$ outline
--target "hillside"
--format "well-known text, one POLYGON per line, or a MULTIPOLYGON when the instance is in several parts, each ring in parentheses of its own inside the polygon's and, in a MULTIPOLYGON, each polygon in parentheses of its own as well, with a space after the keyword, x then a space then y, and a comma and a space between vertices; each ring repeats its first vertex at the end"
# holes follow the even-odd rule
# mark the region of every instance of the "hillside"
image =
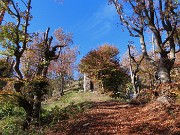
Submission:
POLYGON ((95 101, 91 108, 82 113, 77 114, 76 116, 67 120, 61 121, 54 126, 45 133, 48 135, 85 135, 83 134, 90 135, 111 135, 113 134, 122 135, 120 134, 127 135, 180 135, 180 105, 175 104, 168 107, 158 102, 152 102, 145 105, 133 105, 117 101, 103 101, 99 102, 95 101))

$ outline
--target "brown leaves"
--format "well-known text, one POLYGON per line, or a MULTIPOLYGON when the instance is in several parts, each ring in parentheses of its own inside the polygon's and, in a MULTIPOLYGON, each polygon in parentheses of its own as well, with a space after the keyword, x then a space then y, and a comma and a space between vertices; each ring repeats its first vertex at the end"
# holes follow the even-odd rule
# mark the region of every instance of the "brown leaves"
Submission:
POLYGON ((118 56, 117 56, 119 53, 118 49, 115 47, 107 44, 103 44, 105 45, 101 46, 95 50, 90 51, 87 55, 83 57, 79 66, 79 68, 82 73, 87 73, 89 77, 94 78, 98 77, 99 70, 100 71, 108 69, 118 69, 119 65, 118 60, 118 56))
MULTIPOLYGON (((145 135, 156 134, 160 135, 167 134, 176 134, 180 133, 180 128, 178 124, 178 122, 180 118, 179 112, 180 106, 176 106, 173 113, 175 114, 176 118, 173 118, 173 115, 172 115, 158 103, 152 103, 148 104, 145 106, 135 106, 123 103, 117 102, 113 102, 107 101, 109 102, 99 102, 95 103, 93 108, 89 110, 82 114, 80 114, 74 119, 69 120, 59 124, 62 124, 60 125, 56 125, 57 132, 53 133, 57 135, 64 134, 75 134, 79 135, 86 134, 115 134, 119 135, 121 134, 126 135, 133 134, 142 135, 147 134, 145 135), (59 129, 63 129, 63 130, 58 132, 59 129), (66 126, 63 128, 64 124, 66 126)), ((52 131, 51 134, 53 134, 52 131)))

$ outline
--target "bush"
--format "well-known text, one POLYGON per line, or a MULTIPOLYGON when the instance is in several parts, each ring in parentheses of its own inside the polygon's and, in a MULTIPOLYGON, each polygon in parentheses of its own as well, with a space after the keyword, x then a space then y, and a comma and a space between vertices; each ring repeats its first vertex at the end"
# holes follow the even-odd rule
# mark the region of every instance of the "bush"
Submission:
POLYGON ((24 112, 23 108, 18 107, 16 100, 11 98, 7 99, 5 98, 1 100, 0 103, 0 119, 3 119, 3 117, 14 116, 24 116, 25 112, 24 112))
POLYGON ((22 125, 25 118, 25 112, 23 108, 19 107, 18 108, 18 104, 15 98, 10 96, 6 97, 1 96, 0 105, 0 134, 6 135, 13 134, 13 135, 16 134, 22 134, 19 132, 22 132, 22 125))
POLYGON ((5 118, 1 120, 0 123, 0 134, 5 135, 9 135, 13 134, 11 135, 17 134, 21 134, 22 132, 22 124, 24 120, 25 119, 20 118, 22 117, 11 116, 11 117, 9 116, 7 117, 3 117, 5 118))

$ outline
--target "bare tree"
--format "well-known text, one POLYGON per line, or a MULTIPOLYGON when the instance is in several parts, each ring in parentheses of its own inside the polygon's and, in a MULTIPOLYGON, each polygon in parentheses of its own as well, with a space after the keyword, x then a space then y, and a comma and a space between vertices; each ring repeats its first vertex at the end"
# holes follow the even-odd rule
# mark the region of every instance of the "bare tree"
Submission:
POLYGON ((139 71, 139 67, 144 58, 144 54, 140 59, 139 62, 136 60, 135 59, 132 55, 131 52, 131 46, 129 43, 128 47, 129 61, 130 68, 131 82, 133 87, 134 93, 134 97, 132 98, 136 99, 140 92, 140 80, 138 75, 137 74, 139 71), (133 64, 135 65, 133 69, 133 64))
POLYGON ((145 34, 146 30, 150 30, 153 34, 155 38, 156 42, 156 52, 158 52, 160 56, 159 62, 158 65, 158 77, 162 83, 171 82, 170 73, 175 60, 175 53, 179 51, 180 50, 176 51, 176 45, 179 45, 179 39, 178 36, 175 36, 177 31, 176 30, 178 24, 179 26, 179 12, 180 14, 179 8, 178 1, 168 0, 163 0, 165 1, 160 0, 156 1, 157 0, 128 0, 124 1, 114 0, 110 0, 109 2, 113 3, 115 6, 121 22, 128 30, 131 36, 140 38, 140 41, 142 53, 146 59, 148 58, 150 62, 151 61, 148 57, 146 46, 145 39, 145 34), (175 42, 175 39, 178 40, 178 42, 175 42))

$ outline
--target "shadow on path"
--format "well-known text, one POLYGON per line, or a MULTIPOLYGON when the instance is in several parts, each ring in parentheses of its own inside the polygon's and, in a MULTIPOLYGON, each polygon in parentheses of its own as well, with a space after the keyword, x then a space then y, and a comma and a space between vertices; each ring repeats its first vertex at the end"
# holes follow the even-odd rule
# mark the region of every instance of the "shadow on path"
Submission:
POLYGON ((153 104, 142 106, 138 106, 130 105, 125 103, 109 101, 105 101, 107 102, 100 102, 94 103, 93 107, 85 112, 81 114, 78 114, 75 119, 70 120, 61 122, 55 127, 55 132, 51 132, 51 134, 62 135, 115 135, 170 135, 179 135, 180 133, 180 113, 177 112, 175 117, 168 113, 167 110, 162 109, 159 104, 153 104))

